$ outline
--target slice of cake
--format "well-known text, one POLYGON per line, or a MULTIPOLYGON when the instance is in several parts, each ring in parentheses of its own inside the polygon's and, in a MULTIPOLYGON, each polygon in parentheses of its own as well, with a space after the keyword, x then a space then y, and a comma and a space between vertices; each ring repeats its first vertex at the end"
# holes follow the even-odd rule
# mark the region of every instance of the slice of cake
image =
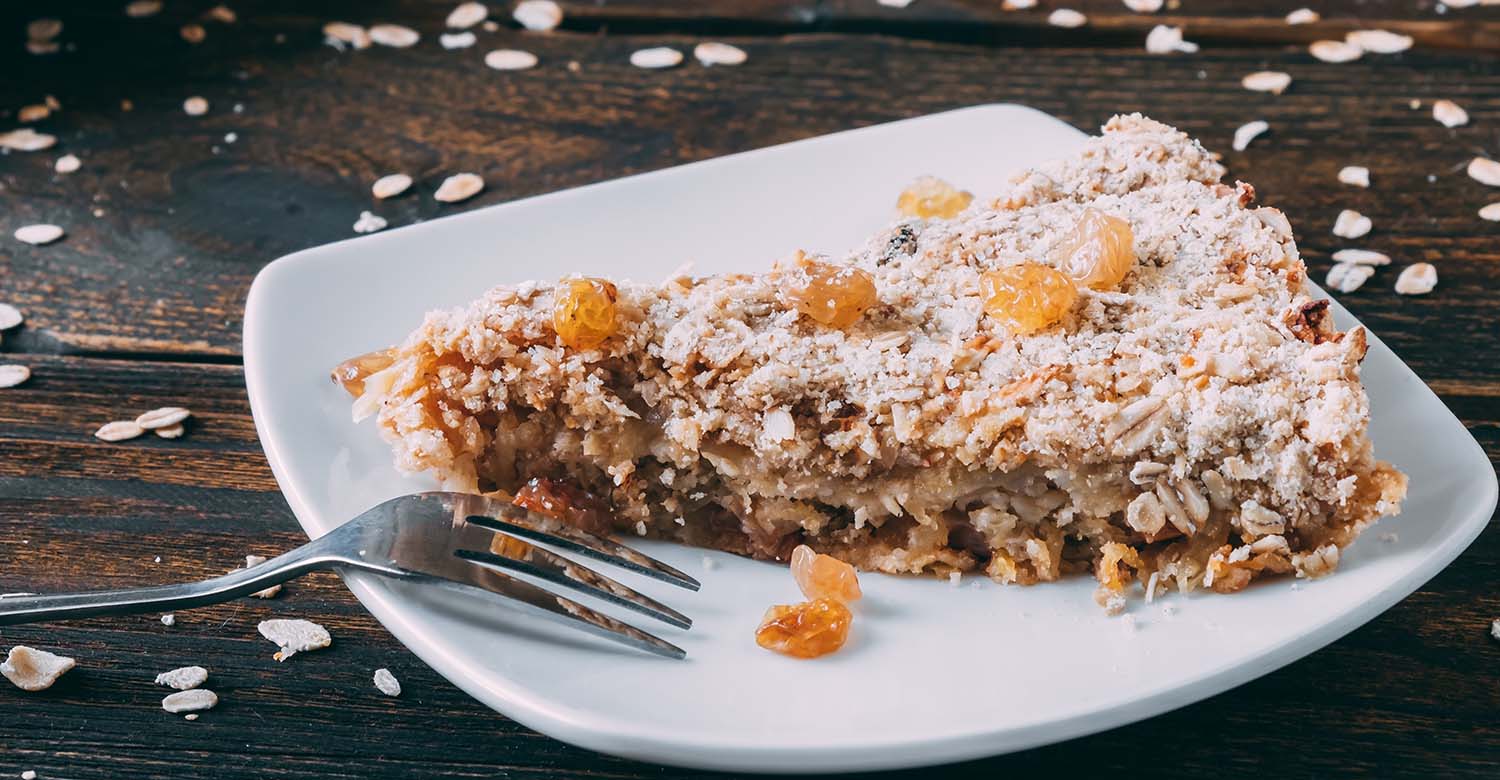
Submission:
MULTIPOLYGON (((1336 568, 1340 550, 1375 520, 1398 510, 1406 478, 1373 456, 1358 366, 1367 346, 1363 330, 1336 331, 1326 301, 1311 297, 1288 220, 1275 209, 1252 207, 1253 188, 1219 184, 1224 171, 1197 143, 1171 128, 1136 115, 1116 117, 1076 155, 1019 175, 996 201, 971 203, 950 218, 905 218, 843 258, 796 255, 759 274, 673 279, 659 286, 576 278, 495 288, 465 308, 434 313, 400 346, 339 367, 358 419, 374 415, 402 470, 432 472, 452 489, 521 492, 526 505, 572 520, 780 561, 802 543, 868 570, 911 574, 981 571, 997 581, 1028 584, 1089 570, 1099 579, 1101 604, 1118 610, 1132 580, 1148 588, 1239 590, 1262 572, 1319 576, 1336 568), (588 496, 608 502, 611 511, 589 509, 588 496)), ((927 181, 921 203, 952 204, 927 181)))

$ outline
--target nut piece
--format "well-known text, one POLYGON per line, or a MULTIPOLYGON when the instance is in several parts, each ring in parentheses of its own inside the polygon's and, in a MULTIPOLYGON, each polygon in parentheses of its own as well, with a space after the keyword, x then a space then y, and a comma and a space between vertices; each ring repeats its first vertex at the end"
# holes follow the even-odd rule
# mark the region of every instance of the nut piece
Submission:
POLYGON ((378 199, 386 199, 399 195, 407 190, 411 185, 413 180, 409 175, 402 173, 397 173, 381 177, 372 186, 372 194, 378 199))
POLYGON ((1198 44, 1183 39, 1183 28, 1164 25, 1157 25, 1149 32, 1144 46, 1149 54, 1166 54, 1179 52, 1186 53, 1196 53, 1199 49, 1198 44))
POLYGON ((362 211, 359 217, 352 227, 354 232, 364 234, 377 232, 387 227, 387 220, 369 211, 362 211))
POLYGON ((404 26, 392 24, 378 24, 370 27, 368 31, 369 38, 372 42, 382 45, 397 48, 405 48, 415 45, 420 39, 419 32, 404 26))
POLYGON ((1345 63, 1359 59, 1364 54, 1364 49, 1357 45, 1343 41, 1329 40, 1320 40, 1312 43, 1309 47, 1309 51, 1312 56, 1321 61, 1331 63, 1345 63))
POLYGON ((1300 8, 1287 14, 1284 21, 1289 25, 1298 25, 1314 23, 1320 21, 1321 17, 1317 12, 1307 8, 1300 8))
POLYGON ((1398 294, 1409 295, 1419 295, 1431 292, 1437 283, 1437 272, 1433 265, 1426 263, 1416 263, 1404 269, 1398 277, 1395 286, 1395 290, 1398 294))
POLYGON ((1334 261, 1341 263, 1351 263, 1361 265, 1379 266, 1390 265, 1391 259, 1388 255, 1370 250, 1352 248, 1335 251, 1331 256, 1334 261))
POLYGON ((72 658, 17 645, 10 650, 5 661, 0 663, 0 674, 22 690, 32 692, 44 690, 48 688, 62 675, 76 666, 76 661, 72 658))
POLYGON ((1469 115, 1464 109, 1452 101, 1444 99, 1434 102, 1432 110, 1433 118, 1446 127, 1453 128, 1465 125, 1469 122, 1469 115))
POLYGON ((1340 183, 1367 188, 1370 187, 1369 168, 1361 166, 1346 166, 1338 172, 1337 178, 1340 183))
POLYGON ((1372 228, 1372 223, 1370 219, 1356 211, 1346 209, 1339 213, 1332 231, 1337 236, 1348 239, 1354 239, 1362 237, 1368 234, 1372 228))
POLYGON ((391 697, 399 697, 402 691, 400 683, 387 668, 380 668, 375 671, 373 677, 374 686, 382 693, 391 697))
POLYGON ((1317 578, 1333 573, 1340 561, 1340 550, 1336 545, 1329 543, 1307 553, 1294 553, 1291 557, 1291 562, 1298 577, 1317 578))
POLYGON ((1236 151, 1244 151, 1255 138, 1269 130, 1269 124, 1262 120, 1256 120, 1241 126, 1235 131, 1231 147, 1236 151))
POLYGON ((64 234, 64 230, 59 226, 51 224, 33 224, 21 227, 15 230, 13 235, 19 241, 36 246, 48 244, 61 238, 64 234))
POLYGON ((328 631, 318 624, 299 619, 274 619, 261 622, 258 626, 259 633, 267 639, 275 643, 281 648, 273 657, 278 661, 284 661, 297 653, 325 648, 331 645, 331 637, 328 631))
POLYGON ((496 70, 507 71, 528 69, 537 66, 538 60, 536 55, 526 51, 510 49, 501 49, 492 51, 485 55, 484 62, 486 66, 496 70))
POLYGON ((218 696, 212 690, 195 688, 181 691, 166 696, 162 701, 161 706, 167 712, 176 714, 209 710, 218 704, 218 696))
POLYGON ((177 407, 162 407, 142 414, 135 419, 135 424, 144 430, 152 430, 169 427, 180 424, 192 415, 187 408, 177 407))
POLYGON ((667 47, 654 47, 635 51, 631 54, 629 60, 631 65, 645 69, 662 69, 674 67, 682 62, 683 56, 680 51, 667 47))
POLYGON ((165 686, 180 691, 190 690, 199 687, 207 680, 208 671, 200 666, 188 666, 175 669, 159 674, 155 679, 155 684, 165 686))
POLYGON ((1476 181, 1489 186, 1500 186, 1500 162, 1482 157, 1474 157, 1467 167, 1467 174, 1476 181))
POLYGON ((1325 286, 1342 293, 1352 293, 1361 287, 1374 273, 1374 267, 1349 263, 1337 263, 1331 267, 1325 281, 1325 286))
POLYGON ((471 173, 459 173, 445 179, 434 194, 434 198, 440 202, 451 203, 463 201, 479 193, 484 187, 483 179, 478 175, 471 173))
POLYGON ((693 51, 694 57, 704 66, 724 65, 729 66, 739 65, 745 62, 747 58, 746 52, 738 47, 729 44, 718 42, 705 42, 696 45, 693 51))
POLYGON ((1259 92, 1267 92, 1275 94, 1282 94, 1292 81, 1291 75, 1287 73, 1278 71, 1260 71, 1249 74, 1242 78, 1242 86, 1247 90, 1259 92))
POLYGON ((559 5, 551 0, 522 0, 515 8, 512 15, 515 20, 528 30, 549 31, 559 26, 563 19, 563 11, 559 5))
POLYGON ((1047 19, 1048 24, 1064 28, 1075 28, 1083 26, 1089 21, 1083 13, 1072 9, 1060 8, 1051 12, 1047 19))
POLYGON ((0 364, 0 389, 15 387, 25 382, 30 378, 31 372, 27 366, 16 364, 0 364))
POLYGON ((145 433, 145 429, 134 421, 113 421, 102 426, 94 433, 95 437, 108 442, 122 441, 139 437, 145 433))
POLYGON ((483 3, 475 2, 464 2, 453 9, 446 18, 447 27, 455 29, 467 29, 485 20, 489 14, 487 7, 483 3))
POLYGON ((1357 30, 1347 33, 1345 37, 1346 43, 1353 45, 1366 52, 1384 54, 1397 53, 1411 48, 1414 42, 1412 37, 1378 29, 1371 30, 1357 30))

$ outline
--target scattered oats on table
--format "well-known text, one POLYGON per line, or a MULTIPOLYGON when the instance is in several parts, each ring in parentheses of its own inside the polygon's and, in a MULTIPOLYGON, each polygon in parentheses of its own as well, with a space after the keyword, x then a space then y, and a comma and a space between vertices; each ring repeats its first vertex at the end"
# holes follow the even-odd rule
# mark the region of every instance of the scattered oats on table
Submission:
POLYGON ((67 174, 75 172, 81 167, 81 162, 79 158, 72 154, 67 154, 57 159, 54 164, 54 171, 60 174, 67 174))
POLYGON ((1084 14, 1076 10, 1064 8, 1058 8, 1051 12, 1047 19, 1049 25, 1065 28, 1077 28, 1088 24, 1088 19, 1084 14))
POLYGON ((1374 266, 1384 266, 1390 264, 1391 258, 1385 254, 1371 250, 1352 248, 1348 248, 1332 252, 1332 258, 1335 262, 1374 266))
POLYGON ((154 429, 153 433, 163 439, 177 439, 184 435, 185 431, 185 426, 181 423, 178 424, 154 429))
POLYGON ((1352 239, 1363 237, 1371 231, 1373 224, 1369 217, 1365 216, 1354 210, 1345 209, 1339 213, 1332 230, 1333 234, 1341 238, 1352 239))
POLYGON ((417 31, 405 26, 390 24, 378 24, 370 27, 368 31, 369 37, 372 42, 385 46, 396 48, 406 48, 414 45, 420 41, 420 35, 417 31))
POLYGON ((1338 182, 1348 185, 1366 188, 1370 187, 1370 173, 1368 167, 1358 166, 1345 166, 1338 172, 1337 176, 1338 182))
POLYGON ((1412 37, 1378 29, 1356 30, 1346 33, 1345 42, 1369 53, 1386 54, 1398 53, 1410 49, 1414 42, 1412 37))
POLYGON ((23 691, 34 692, 45 690, 50 687, 64 674, 76 666, 75 659, 21 645, 17 645, 10 650, 5 660, 0 663, 0 674, 23 691))
POLYGON ((179 33, 183 40, 194 45, 201 43, 206 39, 206 30, 201 24, 193 23, 189 23, 184 25, 180 28, 179 33))
POLYGON ((484 187, 483 179, 478 175, 471 173, 460 173, 448 177, 442 182, 433 197, 440 202, 451 203, 463 201, 479 193, 484 187))
POLYGON ((56 137, 52 135, 38 132, 28 127, 24 127, 4 133, 0 133, 0 147, 17 151, 39 151, 52 147, 56 142, 56 137))
POLYGON ((551 31, 560 25, 564 17, 562 8, 552 0, 522 0, 515 8, 512 15, 515 21, 528 30, 541 31, 551 31))
POLYGON ((1479 209, 1478 214, 1482 219, 1489 221, 1500 221, 1500 202, 1493 202, 1479 209))
POLYGON ((1245 124, 1235 130, 1232 142, 1232 148, 1236 151, 1244 151, 1253 140, 1269 130, 1269 124, 1263 120, 1257 120, 1245 124))
POLYGON ((197 688, 175 692, 163 698, 161 703, 162 709, 169 713, 175 714, 196 712, 211 709, 217 705, 219 700, 217 695, 212 690, 197 688))
POLYGON ((1300 25, 1314 23, 1320 21, 1321 17, 1318 13, 1308 8, 1301 8, 1288 13, 1284 21, 1289 25, 1300 25))
MULTIPOLYGON (((281 591, 284 586, 281 584, 276 584, 262 590, 250 594, 252 598, 268 599, 276 597, 281 591)), ((253 554, 245 555, 245 566, 231 570, 230 574, 257 566, 264 563, 268 560, 266 557, 253 554)))
POLYGON ((36 246, 49 244, 61 238, 64 234, 64 230, 59 226, 51 224, 34 224, 21 227, 14 231, 14 237, 21 242, 36 246))
POLYGON ((1037 4, 1037 0, 1003 0, 1001 7, 1003 11, 1025 10, 1035 8, 1037 4))
POLYGON ((703 66, 713 66, 718 65, 733 66, 743 64, 747 59, 747 54, 743 49, 729 44, 718 42, 704 42, 696 45, 693 51, 694 56, 703 66))
POLYGON ((284 661, 301 652, 307 652, 325 648, 331 645, 331 636, 325 628, 315 623, 300 619, 274 619, 261 622, 258 626, 258 631, 262 636, 278 645, 280 649, 273 657, 278 661, 284 661))
POLYGON ((533 68, 539 63, 536 55, 526 51, 511 49, 498 49, 485 54, 484 62, 486 66, 492 69, 503 71, 523 70, 533 68))
POLYGON ((0 331, 10 330, 21 325, 24 321, 24 317, 18 308, 13 305, 6 303, 0 303, 0 331))
POLYGON ((153 16, 161 12, 164 4, 159 0, 133 0, 125 6, 124 12, 127 16, 133 18, 143 18, 153 16))
POLYGON ((117 442, 135 438, 144 434, 145 430, 132 420, 111 421, 102 426, 94 433, 95 437, 107 442, 117 442))
POLYGON ((1492 621, 1490 629, 1491 636, 1500 641, 1500 617, 1492 621))
POLYGON ((635 51, 629 57, 630 64, 636 67, 646 69, 663 69, 675 67, 682 62, 683 56, 681 52, 669 47, 653 47, 635 51))
POLYGON ((488 8, 482 3, 478 2, 464 2, 454 8, 448 15, 445 23, 448 28, 465 30, 482 22, 489 16, 488 8))
POLYGON ((175 625, 176 619, 174 613, 165 613, 160 616, 160 622, 165 626, 170 627, 175 625))
POLYGON ((1474 157, 1468 165, 1466 171, 1469 176, 1480 183, 1490 186, 1500 186, 1500 162, 1482 157, 1474 157))
POLYGON ((180 691, 194 689, 202 685, 208 679, 208 671, 203 667, 194 665, 174 669, 157 675, 154 684, 168 687, 180 691))
POLYGON ((1164 25, 1156 25, 1148 34, 1145 45, 1147 52, 1154 54, 1187 53, 1196 53, 1199 49, 1198 44, 1183 39, 1183 28, 1164 25))
POLYGON ((1163 6, 1163 0, 1124 0, 1124 5, 1130 10, 1137 13, 1154 13, 1160 11, 1163 6))
POLYGON ((136 418, 135 423, 144 430, 154 430, 180 424, 193 415, 188 409, 181 407, 162 407, 141 414, 136 418))
POLYGON ((1365 51, 1359 46, 1345 41, 1327 40, 1318 40, 1309 45, 1309 53, 1318 60, 1329 63, 1346 63, 1360 59, 1365 51))
POLYGON ((20 780, 36 780, 37 776, 37 772, 33 770, 26 770, 20 773, 20 780))
POLYGON ((1428 293, 1434 289, 1437 282, 1437 273, 1435 267, 1428 263, 1416 263, 1405 268, 1398 277, 1394 289, 1398 294, 1407 295, 1420 295, 1428 293))
POLYGON ((25 123, 37 122, 47 118, 53 110, 44 104, 35 104, 24 106, 18 111, 17 116, 18 121, 25 123))
POLYGON ((357 50, 369 48, 373 43, 369 33, 364 27, 345 22, 333 21, 325 24, 322 29, 325 37, 325 42, 340 50, 346 45, 350 46, 357 50))
POLYGON ((440 35, 439 40, 441 46, 445 49, 450 50, 467 48, 472 46, 477 42, 477 38, 473 32, 466 31, 455 33, 445 33, 440 35))
POLYGON ((27 381, 31 375, 31 371, 27 366, 16 364, 0 364, 0 389, 15 387, 27 381))
POLYGON ((914 0, 877 0, 878 4, 888 7, 897 8, 907 8, 914 0))
POLYGON ((372 233, 385 229, 388 225, 387 220, 369 211, 362 211, 358 219, 353 225, 354 232, 362 234, 372 233))
POLYGON ((56 18, 39 18, 27 23, 27 39, 34 41, 49 41, 57 37, 63 29, 63 24, 61 20, 56 18))
POLYGON ((237 22, 237 15, 230 7, 223 5, 219 5, 209 9, 202 14, 202 17, 207 20, 227 24, 233 24, 237 22))
POLYGON ((413 181, 411 176, 403 173, 397 173, 384 176, 376 180, 372 186, 372 194, 378 199, 387 199, 404 193, 411 185, 413 181))
POLYGON ((209 104, 207 100, 199 96, 193 96, 186 99, 183 104, 183 109, 186 114, 190 116, 201 116, 207 113, 209 109, 209 104))
POLYGON ((400 683, 390 671, 386 667, 375 670, 373 677, 373 684, 382 694, 392 697, 400 697, 402 690, 400 683))
POLYGON ((1454 128, 1465 125, 1470 121, 1467 111, 1451 100, 1442 99, 1434 102, 1432 109, 1433 118, 1445 127, 1454 128))
POLYGON ((1372 266, 1349 263, 1336 263, 1331 268, 1325 280, 1326 286, 1341 293, 1352 293, 1361 287, 1376 272, 1372 266))
POLYGON ((1259 71, 1246 75, 1242 80, 1242 86, 1247 90, 1259 92, 1267 92, 1280 95, 1288 88, 1292 81, 1290 74, 1278 71, 1259 71))

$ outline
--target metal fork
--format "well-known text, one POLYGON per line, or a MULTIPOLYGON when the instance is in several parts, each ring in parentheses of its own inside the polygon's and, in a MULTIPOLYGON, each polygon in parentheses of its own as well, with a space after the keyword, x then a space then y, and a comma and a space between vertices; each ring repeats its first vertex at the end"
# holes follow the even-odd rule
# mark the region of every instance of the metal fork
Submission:
POLYGON ((399 497, 375 506, 323 536, 264 563, 203 582, 58 595, 14 594, 0 597, 0 625, 189 608, 228 601, 317 570, 353 570, 465 592, 482 592, 504 599, 508 605, 659 655, 683 659, 685 652, 673 644, 504 571, 523 574, 554 585, 566 587, 687 630, 692 621, 679 612, 616 581, 556 553, 522 540, 531 540, 611 564, 648 577, 696 591, 700 582, 676 569, 615 542, 499 500, 452 492, 426 492, 399 497))

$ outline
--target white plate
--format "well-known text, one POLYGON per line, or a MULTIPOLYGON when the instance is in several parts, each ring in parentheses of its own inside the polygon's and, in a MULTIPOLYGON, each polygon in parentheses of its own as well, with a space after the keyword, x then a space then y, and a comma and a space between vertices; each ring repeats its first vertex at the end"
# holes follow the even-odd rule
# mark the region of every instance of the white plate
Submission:
MULTIPOLYGON (((349 588, 394 635, 445 677, 496 710, 550 736, 598 751, 685 766, 771 772, 856 770, 914 766, 1003 753, 1117 726, 1199 700, 1278 668, 1340 637, 1402 599, 1455 558, 1483 528, 1496 504, 1496 477, 1479 446, 1436 397, 1377 339, 1372 339, 1363 371, 1372 402, 1376 451, 1412 476, 1404 516, 1386 520, 1347 551, 1338 576, 1310 583, 1284 579, 1232 596, 1174 596, 1150 606, 1135 602, 1132 620, 1105 617, 1093 602, 1089 577, 1028 588, 869 576, 851 644, 840 655, 806 663, 759 650, 751 634, 765 606, 798 598, 785 568, 658 543, 641 547, 705 581, 699 594, 648 584, 640 587, 697 619, 688 633, 635 621, 687 649, 687 662, 668 661, 506 617, 503 610, 350 575, 349 588)), ((896 192, 917 175, 934 173, 985 196, 1016 169, 1070 152, 1083 136, 1057 120, 1021 106, 983 106, 823 137, 487 208, 437 221, 299 252, 267 266, 250 291, 245 324, 246 379, 260 438, 290 505, 309 534, 318 535, 382 499, 432 484, 396 474, 372 425, 353 426, 346 395, 327 380, 328 369, 343 358, 400 340, 430 308, 464 303, 494 284, 578 272, 655 281, 690 260, 699 272, 754 271, 798 248, 838 251, 854 246, 889 219, 896 192)), ((1341 327, 1355 321, 1334 303, 1341 327)))

